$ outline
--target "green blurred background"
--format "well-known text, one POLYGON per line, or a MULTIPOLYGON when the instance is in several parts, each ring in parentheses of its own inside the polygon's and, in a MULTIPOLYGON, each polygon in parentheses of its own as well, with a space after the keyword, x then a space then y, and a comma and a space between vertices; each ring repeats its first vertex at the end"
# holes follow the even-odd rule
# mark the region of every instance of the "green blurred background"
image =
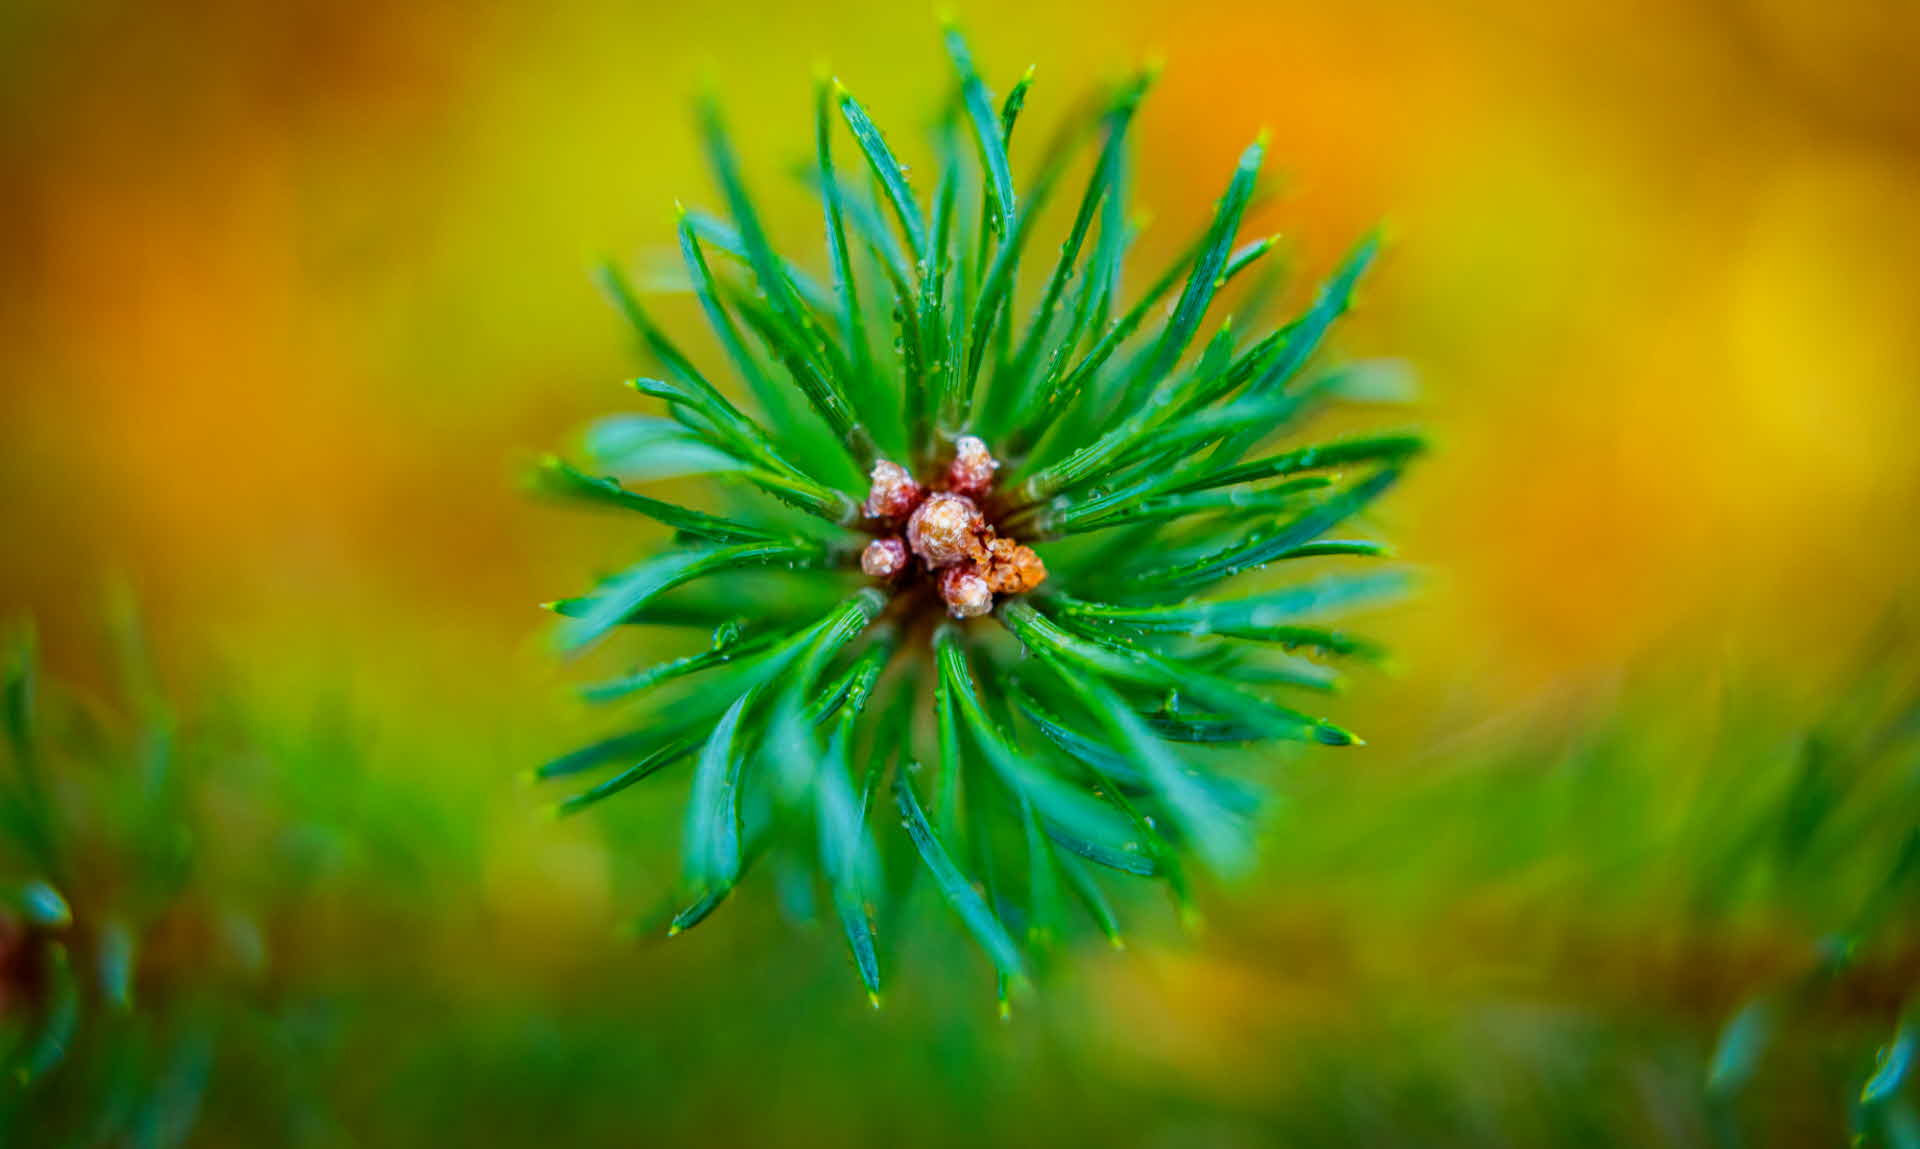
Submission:
MULTIPOLYGON (((35 617, 54 671, 103 690, 102 588, 124 576, 143 605, 163 684, 181 710, 257 748, 201 848, 239 874, 304 842, 299 878, 259 876, 243 900, 266 940, 265 974, 204 1008, 232 1013, 196 1136, 208 1143, 632 1142, 1101 1141, 1132 1145, 1307 1143, 1832 1143, 1847 1130, 1847 1101, 1920 973, 1911 913, 1776 1068, 1782 1082, 1727 1114, 1702 1087, 1725 1016, 1805 968, 1889 855, 1838 813, 1818 826, 1820 868, 1792 871, 1762 828, 1792 814, 1810 731, 1908 746, 1920 530, 1920 9, 1901 0, 1702 0, 1554 6, 1514 2, 968 4, 958 12, 999 90, 1033 63, 1035 139, 1087 90, 1154 56, 1167 68, 1137 127, 1149 264, 1202 220, 1242 145, 1264 126, 1285 177, 1254 226, 1286 236, 1301 296, 1365 227, 1386 219, 1394 245, 1342 337, 1346 351, 1410 359, 1439 449, 1384 514, 1428 592, 1370 626, 1395 644, 1397 666, 1337 705, 1368 747, 1299 766, 1263 872, 1245 888, 1207 894, 1208 928, 1189 938, 1151 915, 1130 952, 1076 954, 1030 1008, 1002 1026, 983 969, 937 932, 900 956, 897 996, 870 1015, 834 939, 749 898, 672 945, 619 937, 672 886, 673 795, 664 789, 558 824, 514 775, 592 727, 545 647, 535 607, 646 544, 630 527, 530 503, 516 485, 523 462, 629 398, 626 334, 586 279, 593 258, 666 252, 675 200, 710 201, 687 110, 703 82, 718 87, 782 245, 812 254, 820 224, 790 172, 809 153, 813 73, 826 60, 912 155, 949 82, 930 11, 894 4, 140 4, 11 0, 0 23, 0 613, 35 617)), ((1910 812, 1912 754, 1843 793, 1834 810, 1910 812)), ((690 332, 693 308, 669 294, 661 309, 690 332)))

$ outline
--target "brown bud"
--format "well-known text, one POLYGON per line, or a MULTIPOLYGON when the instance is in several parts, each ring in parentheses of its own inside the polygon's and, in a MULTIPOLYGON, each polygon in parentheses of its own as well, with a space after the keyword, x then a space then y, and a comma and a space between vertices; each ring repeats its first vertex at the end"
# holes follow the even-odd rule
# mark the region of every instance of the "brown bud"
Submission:
POLYGON ((988 556, 980 573, 994 593, 1015 594, 1031 590, 1046 579, 1047 571, 1040 557, 1032 548, 1009 539, 995 537, 987 544, 988 556))
POLYGON ((982 440, 973 435, 963 435, 955 441, 956 454, 948 469, 948 487, 955 493, 975 498, 983 497, 990 489, 999 463, 991 454, 982 440))
POLYGON ((892 579, 905 570, 910 558, 905 542, 897 536, 886 536, 872 540, 861 554, 861 569, 866 575, 880 579, 892 579))
POLYGON ((863 509, 868 516, 898 521, 908 516, 922 500, 924 492, 905 468, 891 461, 881 460, 875 463, 870 473, 870 492, 863 509))
POLYGON ((942 571, 939 580, 939 590, 951 616, 960 619, 980 616, 991 610, 993 603, 993 593, 987 582, 967 566, 955 566, 942 571))
POLYGON ((982 557, 985 551, 979 535, 986 529, 983 517, 974 503, 966 497, 940 491, 930 496, 914 511, 908 522, 907 539, 912 549, 929 567, 939 569, 963 561, 982 557))

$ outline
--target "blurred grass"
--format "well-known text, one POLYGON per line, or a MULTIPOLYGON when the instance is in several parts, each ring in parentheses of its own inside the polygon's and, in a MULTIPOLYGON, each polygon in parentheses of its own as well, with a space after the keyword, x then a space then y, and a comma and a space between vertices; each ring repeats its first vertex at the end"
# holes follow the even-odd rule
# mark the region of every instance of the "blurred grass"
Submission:
MULTIPOLYGON (((1206 891, 1207 927, 1185 937, 1166 908, 1134 907, 1132 949, 1064 954, 1009 1023, 993 1018, 989 969, 951 930, 930 892, 882 944, 898 984, 878 1014, 857 993, 829 921, 795 920, 761 896, 681 939, 614 937, 606 902, 565 888, 549 842, 545 883, 501 882, 461 802, 376 773, 392 757, 335 710, 303 724, 230 706, 182 721, 177 755, 193 799, 190 891, 141 939, 140 1005, 125 1019, 90 1014, 65 1068, 31 1099, 49 1144, 77 1143, 111 1111, 88 1083, 120 1041, 139 1040, 148 1082, 197 1122, 191 1144, 604 1143, 647 1137, 769 1144, 1071 1140, 1136 1145, 1219 1143, 1795 1145, 1833 1140, 1920 979, 1920 668, 1907 632, 1894 629, 1807 704, 1737 670, 1676 662, 1611 690, 1464 734, 1386 800, 1371 768, 1301 762, 1252 897, 1206 891), (1759 1003, 1772 1023, 1722 1051, 1729 1019, 1759 1003)), ((92 763, 56 773, 70 797, 94 794, 116 770, 114 708, 52 690, 47 736, 92 763)), ((626 802, 615 867, 671 866, 671 815, 626 802)), ((84 938, 102 892, 83 885, 70 892, 84 938)), ((1864 1127, 1878 1135, 1885 1112, 1912 1118, 1909 1086, 1864 1127)), ((76 836, 77 857, 113 856, 112 840, 76 836)), ((630 890, 660 890, 660 874, 642 872, 630 890)))
MULTIPOLYGON (((1914 795, 1911 727, 1862 752, 1911 705, 1920 413, 1919 16, 1880 0, 1529 6, 1114 4, 1101 17, 992 2, 962 13, 996 76, 1036 62, 1032 141, 1085 85, 1157 51, 1170 65, 1140 127, 1149 262, 1206 210, 1215 175, 1262 122, 1294 181, 1250 228, 1283 231, 1305 284, 1383 215, 1396 242, 1348 345, 1415 361, 1442 452, 1393 512, 1433 592, 1375 629, 1395 636, 1400 673, 1341 704, 1372 745, 1340 768, 1299 774, 1257 882, 1209 901, 1209 929, 1186 941, 1162 918, 1128 951, 1069 962, 1011 1027, 993 1024, 982 971, 929 936, 894 938, 907 979, 878 1016, 857 999, 832 940, 793 940, 765 897, 670 945, 615 938, 665 884, 676 821, 667 794, 555 826, 509 780, 584 726, 535 640, 536 602, 584 566, 629 559, 637 541, 522 499, 512 460, 618 401, 624 337, 583 274, 593 255, 669 248, 672 199, 705 200, 687 99, 711 73, 763 190, 804 154, 812 61, 823 54, 912 153, 940 52, 927 13, 874 3, 743 7, 720 27, 702 10, 590 3, 529 7, 24 2, 0 14, 0 612, 38 618, 50 661, 85 694, 112 696, 93 587, 125 571, 149 606, 161 676, 216 769, 202 810, 209 881, 258 925, 269 971, 246 989, 198 995, 191 960, 173 983, 217 1038, 201 1144, 716 1140, 1108 1141, 1118 1143, 1831 1144, 1917 976, 1910 894, 1849 969, 1795 1007, 1739 1097, 1710 1101, 1706 1070, 1725 1020, 1756 995, 1791 993, 1888 866, 1914 795)), ((771 227, 796 241, 818 232, 802 197, 769 195, 771 227)))

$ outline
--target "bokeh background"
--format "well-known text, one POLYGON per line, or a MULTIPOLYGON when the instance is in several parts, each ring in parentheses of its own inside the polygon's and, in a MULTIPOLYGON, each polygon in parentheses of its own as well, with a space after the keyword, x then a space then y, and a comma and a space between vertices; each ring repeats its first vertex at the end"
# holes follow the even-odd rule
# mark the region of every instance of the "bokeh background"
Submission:
MULTIPOLYGON (((998 89, 1036 64, 1028 115, 1041 126, 1148 56, 1167 66, 1137 129, 1147 259, 1161 259, 1205 213, 1242 145, 1264 126, 1285 179, 1257 225, 1284 233, 1302 293, 1366 227, 1385 219, 1394 244, 1342 336, 1345 350, 1411 360, 1439 449, 1383 514, 1428 589, 1371 627, 1393 639, 1397 664, 1339 705, 1370 746, 1299 774, 1260 876, 1205 898, 1209 926, 1195 937, 1150 924, 1128 954, 1083 954, 1010 1026, 993 1019, 987 979, 963 954, 909 954, 897 1000, 869 1015, 832 937, 742 903, 671 946, 619 936, 672 882, 672 795, 655 792, 595 818, 553 824, 514 775, 589 727, 541 640, 540 603, 644 544, 626 526, 530 502, 517 486, 524 462, 630 397, 627 337, 587 282, 591 261, 667 250, 674 199, 711 200, 687 113, 702 83, 717 86, 783 245, 812 251, 818 218, 790 174, 810 149, 812 76, 826 60, 910 151, 949 83, 931 12, 895 3, 177 4, 11 0, 0 35, 0 612, 36 618, 51 667, 75 684, 106 682, 102 589, 123 578, 142 604, 162 682, 181 710, 243 728, 260 751, 246 812, 214 826, 209 852, 275 849, 255 821, 300 828, 310 872, 254 891, 268 954, 201 1110, 205 1143, 694 1139, 759 1144, 865 1140, 1257 1144, 1284 1136, 1405 1144, 1831 1143, 1920 969, 1907 928, 1772 1058, 1780 1082, 1724 1107, 1704 1087, 1725 1018, 1817 962, 1818 944, 1886 868, 1844 817, 1816 826, 1820 868, 1797 871, 1767 852, 1812 731, 1885 749, 1862 731, 1911 703, 1920 465, 1920 8, 1895 0, 1536 3, 968 3, 958 12, 998 89)), ((1912 754, 1834 803, 1899 812, 1914 799, 1912 754)))

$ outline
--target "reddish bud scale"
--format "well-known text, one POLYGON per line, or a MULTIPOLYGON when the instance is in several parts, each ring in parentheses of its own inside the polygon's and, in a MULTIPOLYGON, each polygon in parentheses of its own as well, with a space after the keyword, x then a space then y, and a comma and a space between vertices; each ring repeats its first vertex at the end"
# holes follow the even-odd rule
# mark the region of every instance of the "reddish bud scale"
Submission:
POLYGON ((956 454, 948 469, 948 490, 978 500, 990 491, 999 463, 990 453, 982 440, 975 436, 965 435, 956 440, 956 454))
POLYGON ((980 536, 991 532, 978 508, 968 497, 940 491, 927 498, 912 514, 907 524, 907 541, 912 550, 931 568, 937 569, 982 556, 985 550, 980 536))
POLYGON ((875 463, 870 473, 870 492, 863 509, 868 516, 896 521, 904 520, 922 502, 924 491, 905 468, 891 461, 881 460, 875 463))
POLYGON ((871 541, 861 555, 861 570, 868 576, 881 579, 893 579, 905 570, 910 560, 906 544, 897 536, 887 536, 871 541))
POLYGON ((970 567, 955 566, 940 572, 939 590, 951 616, 960 619, 975 617, 985 614, 992 609, 994 595, 987 582, 970 567))

